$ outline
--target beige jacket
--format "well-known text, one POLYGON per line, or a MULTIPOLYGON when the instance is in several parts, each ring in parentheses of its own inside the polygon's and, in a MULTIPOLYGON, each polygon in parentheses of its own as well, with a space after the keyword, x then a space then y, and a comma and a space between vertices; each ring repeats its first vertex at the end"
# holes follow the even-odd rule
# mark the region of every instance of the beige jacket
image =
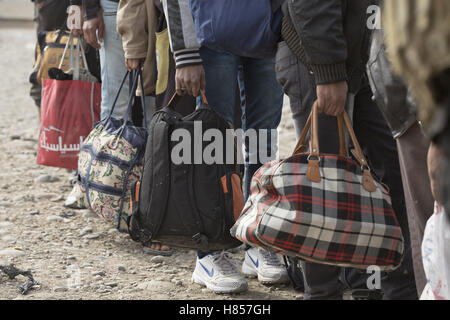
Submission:
MULTIPOLYGON (((157 26, 157 15, 153 0, 120 0, 117 16, 117 32, 121 35, 126 59, 145 59, 143 70, 145 96, 154 96, 155 92, 157 75, 156 52, 155 48, 156 38, 155 34, 157 26)), ((140 96, 140 89, 138 93, 140 96)))

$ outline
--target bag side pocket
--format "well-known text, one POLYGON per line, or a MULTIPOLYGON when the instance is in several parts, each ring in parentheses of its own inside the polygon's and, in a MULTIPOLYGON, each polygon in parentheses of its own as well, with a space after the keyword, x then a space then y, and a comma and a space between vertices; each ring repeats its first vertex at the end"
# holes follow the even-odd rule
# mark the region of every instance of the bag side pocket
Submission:
POLYGON ((221 182, 224 194, 229 196, 232 201, 232 206, 233 212, 234 222, 237 221, 241 214, 244 207, 244 198, 242 188, 242 184, 240 176, 235 173, 231 173, 221 177, 221 182))

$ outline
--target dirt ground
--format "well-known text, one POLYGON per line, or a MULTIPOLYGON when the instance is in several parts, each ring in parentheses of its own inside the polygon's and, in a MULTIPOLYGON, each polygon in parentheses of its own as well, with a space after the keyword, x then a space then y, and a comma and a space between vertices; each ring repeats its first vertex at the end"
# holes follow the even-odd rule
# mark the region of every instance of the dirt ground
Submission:
MULTIPOLYGON (((13 29, 2 27, 0 31, 0 229, 0 265, 12 263, 21 269, 30 270, 39 284, 26 295, 19 294, 19 287, 27 279, 21 276, 13 280, 0 275, 0 299, 221 299, 302 299, 302 295, 296 292, 289 286, 263 286, 253 279, 249 281, 249 292, 237 295, 217 295, 190 282, 195 260, 195 251, 177 250, 172 257, 156 257, 145 253, 140 245, 134 242, 125 234, 121 234, 89 210, 74 210, 63 207, 64 200, 70 191, 69 176, 67 170, 38 166, 36 160, 39 125, 36 109, 29 95, 28 77, 32 66, 35 37, 32 28, 13 29)), ((294 145, 294 133, 288 110, 285 108, 281 133, 281 155, 287 155, 294 145)), ((236 250, 231 255, 239 266, 244 256, 242 250, 236 250)))

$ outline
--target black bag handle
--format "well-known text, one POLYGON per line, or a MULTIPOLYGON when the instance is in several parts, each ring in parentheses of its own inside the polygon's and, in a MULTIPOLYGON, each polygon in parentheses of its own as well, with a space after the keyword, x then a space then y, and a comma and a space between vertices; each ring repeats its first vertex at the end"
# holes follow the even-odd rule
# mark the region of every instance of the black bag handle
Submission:
POLYGON ((128 70, 126 73, 120 85, 112 107, 106 121, 109 121, 113 113, 119 97, 122 90, 125 82, 128 77, 133 80, 131 89, 129 93, 129 101, 124 119, 124 123, 121 132, 130 118, 130 116, 134 102, 135 97, 135 93, 138 85, 139 79, 141 79, 140 83, 142 92, 141 103, 143 115, 143 127, 147 129, 147 119, 145 101, 144 89, 143 84, 142 67, 141 62, 138 67, 137 71, 133 76, 128 70))
MULTIPOLYGON (((170 108, 174 109, 175 107, 180 101, 183 96, 179 95, 176 93, 174 93, 174 94, 168 103, 166 107, 166 108, 170 108)), ((201 89, 200 94, 204 103, 207 104, 208 104, 208 102, 204 91, 202 90, 201 89)))

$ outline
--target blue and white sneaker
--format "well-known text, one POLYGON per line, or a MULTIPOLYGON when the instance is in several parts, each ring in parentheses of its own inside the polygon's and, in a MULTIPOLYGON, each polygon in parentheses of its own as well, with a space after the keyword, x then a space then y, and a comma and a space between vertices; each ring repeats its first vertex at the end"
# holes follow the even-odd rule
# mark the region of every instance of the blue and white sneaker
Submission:
POLYGON ((245 276, 250 277, 257 277, 260 282, 264 284, 283 284, 289 282, 289 278, 285 267, 281 263, 278 257, 275 253, 253 247, 245 251, 245 259, 242 266, 242 272, 245 276))
POLYGON ((208 255, 200 259, 197 257, 196 266, 192 275, 192 282, 205 286, 209 289, 216 293, 239 293, 247 290, 248 286, 247 282, 238 271, 236 267, 230 260, 228 254, 224 251, 219 251, 208 255))

